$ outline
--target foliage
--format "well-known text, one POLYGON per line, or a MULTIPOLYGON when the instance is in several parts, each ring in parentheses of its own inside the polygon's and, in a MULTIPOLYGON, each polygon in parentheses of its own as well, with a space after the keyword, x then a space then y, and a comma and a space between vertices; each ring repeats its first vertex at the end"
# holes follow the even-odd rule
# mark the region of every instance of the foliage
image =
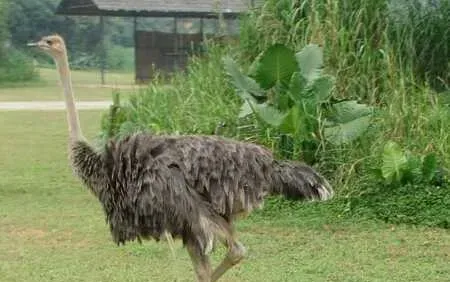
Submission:
POLYGON ((430 153, 420 156, 415 155, 410 152, 403 152, 398 144, 392 141, 388 141, 384 147, 381 174, 385 181, 389 184, 394 184, 398 185, 408 183, 413 183, 418 184, 418 183, 442 185, 444 180, 441 175, 436 153, 430 153))
POLYGON ((150 83, 149 87, 131 95, 128 101, 118 103, 114 106, 114 110, 106 114, 104 120, 111 121, 103 123, 102 132, 103 138, 118 137, 137 131, 149 130, 155 133, 170 133, 214 134, 221 125, 225 126, 223 134, 228 135, 233 133, 227 129, 233 130, 234 119, 238 111, 238 99, 234 96, 231 88, 227 86, 226 79, 221 58, 226 50, 212 43, 208 46, 209 54, 203 58, 192 57, 185 73, 177 73, 170 77, 157 77, 150 83))
MULTIPOLYGON (((60 0, 19 0, 10 2, 9 9, 9 18, 8 25, 12 43, 17 49, 24 49, 25 44, 31 40, 36 40, 45 35, 57 33, 63 36, 66 40, 70 55, 69 57, 72 67, 77 68, 98 68, 101 63, 101 59, 104 55, 102 49, 102 35, 100 28, 98 17, 77 17, 55 16, 55 9, 60 0)), ((133 25, 131 19, 123 19, 111 18, 105 17, 105 44, 108 48, 108 52, 105 57, 107 67, 129 69, 129 65, 134 56, 128 50, 119 56, 116 55, 122 51, 133 46, 133 33, 132 29, 133 25)), ((41 54, 41 52, 32 52, 33 56, 42 63, 46 63, 51 62, 49 57, 41 54)))
POLYGON ((366 105, 360 104, 353 100, 343 101, 332 101, 331 96, 334 78, 330 76, 322 74, 323 60, 322 50, 319 46, 312 44, 306 46, 296 54, 287 47, 281 44, 275 44, 259 55, 250 68, 249 76, 243 75, 233 60, 229 58, 225 58, 226 69, 232 80, 238 94, 244 101, 239 117, 243 118, 254 112, 264 132, 267 130, 267 126, 275 131, 272 135, 280 134, 275 137, 293 144, 292 153, 285 156, 292 158, 301 152, 305 160, 311 163, 313 159, 305 157, 312 155, 320 142, 326 141, 336 145, 340 145, 352 142, 362 135, 368 127, 372 113, 372 109, 366 105))
MULTIPOLYGON (((141 244, 132 242, 123 247, 118 248, 113 244, 98 201, 75 179, 67 161, 67 128, 62 112, 46 112, 17 111, 0 113, 0 156, 1 162, 0 183, 0 264, 2 281, 38 282, 49 281, 79 282, 96 281, 193 281, 193 270, 186 250, 177 240, 174 258, 165 242, 146 241, 141 244)), ((224 280, 245 282, 258 281, 294 281, 305 280, 309 282, 338 281, 391 281, 400 282, 423 281, 447 281, 449 272, 448 265, 448 243, 450 239, 450 230, 388 224, 373 220, 362 220, 340 216, 333 203, 297 203, 270 199, 262 210, 256 210, 246 219, 238 220, 236 227, 240 241, 251 249, 250 258, 239 267, 230 271, 224 280)), ((85 136, 90 139, 98 131, 99 124, 91 121, 100 120, 99 111, 81 111, 80 118, 85 136)), ((217 261, 223 259, 226 249, 219 246, 210 260, 217 261)), ((414 212, 423 214, 429 210, 419 206, 414 212)), ((43 90, 39 88, 32 88, 38 93, 43 90)), ((446 202, 427 203, 440 205, 446 202)), ((385 201, 394 204, 388 197, 385 201)), ((434 220, 430 212, 428 219, 434 220)))
POLYGON ((134 48, 130 47, 122 47, 117 45, 113 45, 107 49, 106 67, 111 70, 128 70, 126 71, 134 70, 134 48))
MULTIPOLYGON (((121 101, 120 111, 114 111, 113 127, 105 123, 105 135, 118 137, 137 130, 149 130, 156 133, 211 134, 217 132, 218 125, 225 124, 223 135, 268 146, 277 156, 300 159, 314 164, 331 181, 337 192, 337 198, 325 207, 331 218, 346 215, 362 218, 371 217, 391 222, 447 227, 445 220, 448 216, 448 167, 450 163, 450 112, 445 92, 438 93, 428 85, 443 68, 438 71, 434 59, 440 56, 434 48, 425 48, 431 63, 419 70, 417 53, 405 51, 402 46, 420 46, 412 44, 412 37, 404 36, 393 37, 392 11, 387 1, 338 0, 332 1, 267 0, 262 7, 251 12, 242 19, 240 47, 212 49, 205 59, 192 58, 186 73, 178 73, 169 79, 156 79, 144 90, 132 96, 128 102, 121 101), (394 145, 386 140, 395 140, 401 147, 394 145), (428 77, 419 74, 420 70, 428 73, 428 77), (298 55, 294 50, 302 50, 298 55)), ((265 207, 270 216, 293 214, 302 209, 301 205, 271 198, 265 207)), ((430 32, 422 36, 436 41, 436 46, 446 46, 447 42, 430 32)), ((435 21, 422 22, 424 31, 430 31, 437 22, 438 16, 435 21)), ((438 27, 437 31, 444 40, 446 30, 438 27)), ((316 212, 322 215, 326 212, 317 207, 316 212)), ((410 29, 417 32, 418 26, 410 29)))
POLYGON ((38 78, 38 74, 33 63, 32 59, 28 56, 20 51, 15 50, 11 48, 6 49, 8 55, 4 59, 0 61, 0 83, 13 82, 20 82, 33 80, 38 78))
POLYGON ((394 182, 399 183, 401 182, 403 178, 404 172, 407 168, 408 160, 401 150, 400 146, 394 142, 389 142, 384 146, 383 159, 383 164, 381 170, 382 176, 387 182, 392 183, 394 182))
POLYGON ((113 94, 113 104, 109 108, 109 112, 102 117, 101 127, 103 131, 102 133, 105 138, 109 138, 118 135, 120 130, 120 126, 125 122, 127 117, 126 108, 122 107, 120 99, 120 93, 116 91, 113 94))
POLYGON ((9 3, 5 0, 0 0, 0 62, 5 57, 4 50, 7 39, 8 34, 7 23, 8 9, 7 4, 9 3))
POLYGON ((17 82, 28 81, 36 78, 37 75, 31 58, 22 52, 15 50, 9 46, 9 34, 7 24, 9 17, 9 6, 10 2, 6 0, 0 0, 0 83, 2 84, 6 82, 17 82))
POLYGON ((433 1, 437 7, 420 0, 385 0, 381 1, 349 0, 330 1, 326 0, 305 1, 295 0, 267 0, 261 8, 253 12, 242 21, 242 43, 241 58, 250 62, 261 52, 274 43, 283 43, 296 50, 309 43, 315 43, 324 46, 327 56, 325 65, 340 74, 336 81, 337 94, 346 97, 352 97, 356 95, 371 102, 382 102, 384 94, 390 87, 388 71, 392 69, 393 60, 404 69, 411 68, 417 78, 432 80, 433 85, 448 85, 449 63, 449 24, 450 0, 433 1), (392 58, 390 52, 390 47, 395 47, 398 51, 392 58))
POLYGON ((444 90, 450 86, 450 28, 450 1, 446 0, 431 1, 409 0, 401 0, 399 1, 391 1, 389 17, 391 26, 388 32, 389 39, 397 48, 399 55, 399 59, 403 65, 411 64, 417 76, 423 80, 427 80, 433 87, 439 90, 444 90))
POLYGON ((393 189, 392 186, 386 186, 380 185, 369 193, 356 197, 350 197, 348 205, 350 207, 349 214, 355 216, 363 216, 374 219, 379 219, 388 223, 422 225, 450 229, 450 211, 448 207, 450 204, 450 186, 434 186, 421 184, 409 183, 404 185, 398 186, 393 189))
POLYGON ((252 21, 250 26, 245 24, 242 28, 245 40, 242 44, 244 57, 252 59, 258 54, 274 43, 283 43, 295 50, 299 49, 308 44, 313 43, 324 47, 324 51, 327 55, 325 64, 326 68, 336 70, 340 75, 336 77, 336 92, 339 98, 351 98, 356 97, 370 101, 377 101, 385 89, 387 80, 384 71, 388 66, 382 52, 385 42, 382 32, 386 25, 381 19, 385 18, 386 6, 385 1, 342 0, 336 1, 321 0, 317 1, 281 0, 283 1, 267 0, 262 7, 249 16, 252 21))

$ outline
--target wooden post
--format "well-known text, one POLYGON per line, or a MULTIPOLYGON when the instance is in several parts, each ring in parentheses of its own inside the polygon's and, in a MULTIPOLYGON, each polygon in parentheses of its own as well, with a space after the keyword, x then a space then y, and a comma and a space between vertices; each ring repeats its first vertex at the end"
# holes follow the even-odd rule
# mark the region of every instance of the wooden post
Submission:
POLYGON ((133 30, 134 48, 134 52, 135 70, 135 82, 137 83, 139 79, 139 74, 137 58, 137 54, 139 46, 137 44, 137 17, 135 16, 133 20, 133 30))
POLYGON ((179 50, 178 41, 178 20, 176 16, 174 18, 174 39, 175 37, 174 47, 175 65, 176 69, 178 66, 178 48, 179 50))
POLYGON ((101 80, 101 84, 104 85, 105 83, 105 75, 106 55, 105 38, 104 34, 105 36, 104 20, 103 16, 100 16, 100 32, 101 40, 100 38, 101 52, 100 64, 101 80))
POLYGON ((200 31, 202 38, 203 41, 204 39, 204 19, 202 16, 200 19, 200 31))
POLYGON ((204 19, 202 16, 200 19, 200 26, 201 40, 200 45, 198 51, 200 55, 204 55, 202 54, 205 53, 206 48, 205 45, 206 41, 204 29, 204 19))

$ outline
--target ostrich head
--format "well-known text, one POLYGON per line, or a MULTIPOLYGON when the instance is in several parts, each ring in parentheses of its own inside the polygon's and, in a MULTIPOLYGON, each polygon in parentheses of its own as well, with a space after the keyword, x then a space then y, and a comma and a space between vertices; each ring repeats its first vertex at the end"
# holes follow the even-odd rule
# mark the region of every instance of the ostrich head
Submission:
POLYGON ((28 46, 35 47, 37 47, 44 51, 44 52, 48 54, 56 60, 60 60, 66 56, 66 47, 63 38, 58 35, 53 35, 49 36, 45 36, 39 41, 35 43, 29 43, 28 46))
POLYGON ((81 132, 78 115, 75 105, 74 96, 72 86, 70 71, 66 47, 64 40, 61 36, 58 35, 44 36, 40 41, 33 43, 29 43, 28 46, 33 47, 37 47, 47 54, 51 56, 55 61, 62 85, 63 86, 65 99, 70 137, 71 144, 77 141, 84 140, 81 132))

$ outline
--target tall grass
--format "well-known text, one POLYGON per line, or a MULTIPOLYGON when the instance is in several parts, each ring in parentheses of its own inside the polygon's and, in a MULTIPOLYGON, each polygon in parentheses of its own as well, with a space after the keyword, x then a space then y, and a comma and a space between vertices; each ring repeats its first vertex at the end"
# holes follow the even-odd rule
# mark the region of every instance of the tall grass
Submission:
POLYGON ((105 137, 122 136, 140 130, 149 130, 155 133, 213 134, 220 128, 224 126, 231 129, 239 109, 238 98, 228 84, 223 68, 222 58, 228 50, 211 42, 208 53, 204 58, 192 57, 185 72, 176 72, 169 78, 158 76, 149 84, 148 88, 143 89, 131 97, 127 104, 118 104, 110 110, 116 114, 110 114, 105 117, 103 124, 105 137), (111 119, 116 118, 119 122, 111 119))
POLYGON ((436 1, 392 1, 390 8, 389 22, 390 26, 388 32, 392 43, 396 48, 398 57, 401 61, 402 65, 408 65, 413 69, 415 74, 423 81, 428 81, 432 87, 438 90, 444 90, 450 88, 450 1, 446 0, 436 1))
MULTIPOLYGON (((317 43, 324 47, 326 63, 326 70, 336 76, 336 84, 333 96, 338 99, 347 99, 354 98, 378 107, 382 109, 376 127, 381 143, 387 138, 402 139, 407 143, 424 146, 428 143, 448 144, 448 136, 444 133, 448 127, 447 114, 437 103, 436 94, 426 86, 426 79, 445 81, 448 74, 449 53, 448 26, 449 1, 441 1, 441 9, 416 10, 405 10, 411 17, 400 24, 397 20, 402 17, 387 1, 374 1, 354 0, 348 1, 314 0, 303 1, 293 0, 268 0, 260 9, 255 11, 245 18, 242 25, 241 59, 245 62, 253 60, 259 53, 274 43, 283 43, 298 51, 308 43, 317 43), (430 128, 437 130, 436 123, 441 129, 430 135, 430 128), (427 44, 423 48, 420 44, 427 44), (422 20, 415 21, 416 17, 422 20)), ((340 164, 344 158, 341 150, 351 150, 345 156, 356 154, 354 144, 348 148, 327 148, 338 152, 337 160, 340 164)), ((377 140, 368 144, 362 140, 357 146, 365 146, 362 150, 368 150, 367 146, 375 146, 377 140)), ((448 145, 440 150, 448 161, 448 145)), ((350 167, 344 166, 347 172, 350 167)), ((354 166, 345 160, 348 165, 354 166)))

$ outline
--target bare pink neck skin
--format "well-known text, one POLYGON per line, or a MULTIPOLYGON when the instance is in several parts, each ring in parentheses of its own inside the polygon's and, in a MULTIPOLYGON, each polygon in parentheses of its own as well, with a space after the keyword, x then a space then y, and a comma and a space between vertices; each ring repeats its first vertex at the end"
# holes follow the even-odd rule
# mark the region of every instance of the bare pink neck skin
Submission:
POLYGON ((75 103, 71 79, 71 75, 68 61, 67 54, 64 54, 58 58, 55 58, 55 62, 59 73, 61 82, 64 90, 64 94, 69 132, 70 143, 73 144, 78 141, 84 141, 84 138, 81 131, 79 119, 78 114, 75 103))

